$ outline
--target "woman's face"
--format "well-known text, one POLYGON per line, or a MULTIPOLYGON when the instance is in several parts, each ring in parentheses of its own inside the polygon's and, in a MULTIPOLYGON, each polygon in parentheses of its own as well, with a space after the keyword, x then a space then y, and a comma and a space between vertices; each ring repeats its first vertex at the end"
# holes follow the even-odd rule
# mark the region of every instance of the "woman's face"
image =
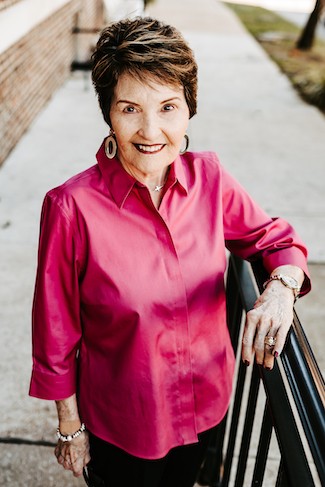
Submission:
POLYGON ((118 147, 118 157, 123 166, 134 176, 151 176, 162 174, 168 165, 174 161, 179 153, 189 121, 189 111, 182 87, 160 83, 149 79, 147 83, 141 82, 128 74, 124 74, 119 79, 115 88, 110 111, 111 127, 114 130, 118 147))

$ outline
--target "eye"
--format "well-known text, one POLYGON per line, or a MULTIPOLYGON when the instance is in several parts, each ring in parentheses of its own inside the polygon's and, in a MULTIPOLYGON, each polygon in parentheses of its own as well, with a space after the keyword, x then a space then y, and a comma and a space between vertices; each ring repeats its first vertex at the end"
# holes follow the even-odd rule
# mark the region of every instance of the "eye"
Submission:
POLYGON ((136 112, 136 108, 133 106, 126 106, 123 110, 123 112, 128 113, 132 113, 136 112))
POLYGON ((167 111, 165 112, 171 111, 175 109, 175 106, 170 104, 167 104, 163 106, 163 111, 167 111))

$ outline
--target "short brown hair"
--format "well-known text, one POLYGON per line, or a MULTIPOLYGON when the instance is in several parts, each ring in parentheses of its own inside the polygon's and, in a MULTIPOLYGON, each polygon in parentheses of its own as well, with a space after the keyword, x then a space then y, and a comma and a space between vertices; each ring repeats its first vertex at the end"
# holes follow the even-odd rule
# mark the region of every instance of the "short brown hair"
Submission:
POLYGON ((113 23, 103 30, 98 41, 95 51, 92 56, 92 78, 99 102, 105 120, 110 126, 110 112, 111 102, 118 79, 121 74, 127 73, 141 80, 147 80, 148 76, 156 80, 163 81, 169 84, 183 86, 185 97, 191 118, 196 112, 197 106, 197 65, 192 51, 180 32, 176 28, 149 17, 132 19, 128 19, 113 23))

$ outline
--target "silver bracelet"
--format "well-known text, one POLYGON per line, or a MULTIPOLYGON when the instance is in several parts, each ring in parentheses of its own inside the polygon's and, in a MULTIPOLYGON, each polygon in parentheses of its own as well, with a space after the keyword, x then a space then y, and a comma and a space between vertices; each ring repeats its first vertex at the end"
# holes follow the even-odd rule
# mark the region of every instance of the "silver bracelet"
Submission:
POLYGON ((81 435, 86 429, 85 425, 83 422, 80 427, 75 433, 68 435, 63 435, 60 431, 59 426, 57 429, 56 434, 58 438, 59 439, 63 442, 69 442, 81 435))

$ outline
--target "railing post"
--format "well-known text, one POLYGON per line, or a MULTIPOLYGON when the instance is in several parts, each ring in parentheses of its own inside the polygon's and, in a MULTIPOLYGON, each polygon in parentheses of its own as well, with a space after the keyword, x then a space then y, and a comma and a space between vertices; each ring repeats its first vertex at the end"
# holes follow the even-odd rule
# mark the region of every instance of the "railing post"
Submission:
POLYGON ((262 487, 270 443, 272 432, 273 427, 269 411, 268 401, 266 401, 262 423, 259 442, 257 451, 256 458, 252 480, 251 487, 262 487))
POLYGON ((303 332, 303 331, 296 315, 293 326, 295 332, 291 331, 288 338, 288 343, 290 346, 286 348, 286 352, 282 358, 284 369, 288 378, 295 401, 315 463, 322 485, 325 485, 325 437, 324 433, 325 429, 324 400, 324 383, 321 379, 321 374, 313 355, 310 349, 306 350, 306 354, 303 355, 297 339, 303 332), (315 373, 315 382, 318 388, 312 387, 313 383, 308 379, 307 372, 308 368, 315 373), (309 367, 307 365, 307 360, 306 356, 308 357, 309 367), (299 329, 296 328, 299 323, 299 329))
POLYGON ((291 485, 288 480, 283 464, 283 460, 281 459, 278 471, 278 474, 276 483, 276 487, 291 487, 291 485))
POLYGON ((236 437, 238 429, 239 420, 240 412, 245 380, 247 368, 241 363, 238 371, 237 382, 232 413, 231 422, 229 433, 228 442, 227 448, 224 460, 224 467, 222 479, 221 483, 221 487, 228 487, 229 483, 231 470, 235 447, 236 437))
MULTIPOLYGON (((325 443, 324 382, 299 321, 296 316, 281 357, 276 360, 273 370, 269 371, 254 364, 252 374, 234 487, 242 487, 244 482, 260 382, 262 380, 267 398, 262 422, 251 487, 262 487, 272 432, 274 427, 281 456, 276 487, 314 487, 315 485, 300 435, 303 431, 298 429, 296 415, 291 406, 293 398, 322 484, 325 485, 325 461, 324 457, 325 443), (283 365, 283 370, 278 369, 280 359, 283 365), (287 380, 282 377, 283 372, 287 380)), ((220 425, 213 444, 209 450, 201 475, 202 484, 212 487, 229 487, 230 478, 237 436, 247 370, 240 357, 239 340, 243 323, 243 313, 252 308, 257 297, 257 284, 260 290, 267 274, 259 262, 253 265, 256 282, 250 271, 249 264, 231 255, 229 262, 227 281, 227 318, 230 336, 234 350, 237 355, 238 369, 232 409, 220 425), (225 454, 222 469, 222 458, 225 440, 226 421, 230 421, 225 454)))
POLYGON ((244 483, 244 479, 252 432, 255 415, 257 401, 260 382, 260 378, 258 370, 258 366, 254 363, 248 399, 246 410, 245 422, 244 425, 240 450, 234 487, 242 487, 244 483))
POLYGON ((314 487, 314 483, 306 456, 295 420, 277 362, 276 361, 273 368, 270 372, 262 368, 262 375, 266 393, 272 414, 273 423, 283 461, 283 467, 290 483, 290 487, 314 487))

